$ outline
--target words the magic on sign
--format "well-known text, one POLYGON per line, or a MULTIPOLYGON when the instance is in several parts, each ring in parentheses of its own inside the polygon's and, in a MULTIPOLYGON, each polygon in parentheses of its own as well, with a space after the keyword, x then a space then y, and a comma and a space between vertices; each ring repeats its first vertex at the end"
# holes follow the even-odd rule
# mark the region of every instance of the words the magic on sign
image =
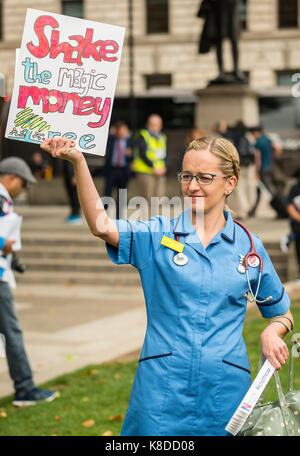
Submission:
POLYGON ((36 10, 28 9, 24 29, 21 48, 17 50, 14 86, 6 132, 7 138, 39 144, 45 139, 59 136, 75 140, 76 146, 80 151, 100 155, 105 155, 106 144, 124 37, 125 28, 36 10))

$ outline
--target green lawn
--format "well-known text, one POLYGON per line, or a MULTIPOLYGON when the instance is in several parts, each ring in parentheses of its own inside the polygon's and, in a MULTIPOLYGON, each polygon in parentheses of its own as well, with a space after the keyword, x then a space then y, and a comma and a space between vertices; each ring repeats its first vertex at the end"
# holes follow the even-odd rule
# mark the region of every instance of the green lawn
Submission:
MULTIPOLYGON (((51 403, 44 403, 21 409, 14 408, 10 403, 13 396, 0 399, 0 436, 49 436, 53 435, 66 436, 100 436, 105 433, 115 436, 120 434, 123 418, 126 411, 137 362, 133 361, 126 363, 112 363, 87 367, 71 374, 63 375, 41 386, 43 387, 57 390, 60 396, 51 403)), ((247 317, 245 325, 244 334, 252 367, 252 376, 256 375, 259 358, 259 335, 266 325, 265 321, 258 318, 256 313, 250 313, 247 317)), ((300 331, 300 311, 299 302, 293 303, 292 310, 294 317, 296 331, 300 331)), ((267 401, 276 399, 275 387, 272 379, 266 390, 265 398, 267 401)), ((299 390, 300 378, 300 360, 295 360, 295 379, 294 388, 299 390)), ((280 376, 285 392, 288 386, 288 364, 280 372, 280 376)), ((288 344, 291 337, 287 336, 285 340, 288 344)))

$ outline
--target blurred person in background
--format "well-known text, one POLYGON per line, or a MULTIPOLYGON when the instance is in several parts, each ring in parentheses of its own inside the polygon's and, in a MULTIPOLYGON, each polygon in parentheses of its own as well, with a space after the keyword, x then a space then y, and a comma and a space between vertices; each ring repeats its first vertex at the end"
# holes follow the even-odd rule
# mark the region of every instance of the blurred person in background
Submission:
POLYGON ((280 243, 281 248, 284 253, 288 253, 288 249, 291 243, 291 242, 295 241, 296 254, 298 266, 298 276, 297 283, 300 283, 300 169, 297 169, 293 177, 297 178, 297 182, 290 188, 289 194, 287 200, 287 213, 289 218, 290 226, 290 233, 282 235, 280 243))
POLYGON ((17 240, 7 238, 7 233, 12 223, 12 214, 14 214, 13 203, 13 199, 22 193, 29 185, 37 182, 26 162, 20 158, 16 157, 8 157, 0 162, 0 247, 1 251, 0 272, 0 333, 4 335, 6 356, 10 375, 14 383, 15 395, 12 404, 17 407, 22 407, 42 401, 51 402, 55 397, 55 392, 37 388, 33 380, 33 374, 25 351, 23 337, 15 309, 14 304, 13 295, 11 289, 16 287, 12 267, 19 272, 24 272, 19 269, 22 265, 18 264, 13 265, 12 260, 14 252, 14 245, 17 240))
POLYGON ((71 164, 67 161, 63 161, 63 171, 62 171, 64 183, 68 198, 70 207, 70 215, 65 218, 65 222, 71 224, 82 224, 82 219, 80 216, 80 203, 78 197, 76 186, 76 180, 73 168, 71 164))
POLYGON ((255 159, 253 147, 247 135, 247 128, 242 120, 238 120, 232 128, 227 129, 224 121, 220 122, 219 129, 219 134, 233 142, 239 154, 240 164, 240 176, 236 191, 232 193, 232 194, 228 200, 228 204, 234 212, 236 218, 240 220, 246 219, 255 201, 256 190, 255 175, 255 159))
POLYGON ((227 123, 225 120, 222 120, 217 122, 212 125, 211 130, 212 134, 217 137, 223 137, 223 135, 227 133, 228 128, 227 123))
POLYGON ((195 127, 191 129, 190 129, 186 138, 184 147, 181 152, 178 164, 178 169, 181 169, 183 157, 185 153, 186 149, 191 142, 196 139, 199 139, 205 136, 205 130, 199 127, 195 127))
POLYGON ((283 196, 277 193, 273 180, 273 164, 274 158, 278 158, 281 154, 282 150, 280 146, 269 138, 264 132, 263 127, 259 126, 250 129, 255 141, 254 145, 254 149, 256 169, 256 178, 258 182, 256 200, 254 205, 249 214, 250 217, 254 217, 261 197, 261 186, 269 195, 270 203, 279 218, 286 218, 286 208, 285 210, 286 203, 283 196))
POLYGON ((186 138, 186 139, 185 143, 186 147, 195 139, 199 139, 205 136, 205 132, 203 128, 197 127, 195 127, 191 129, 190 130, 186 138))
POLYGON ((38 151, 32 154, 31 159, 29 165, 33 174, 36 179, 49 179, 51 174, 51 178, 52 176, 52 166, 51 168, 48 162, 48 161, 43 158, 42 154, 38 151))
POLYGON ((148 117, 145 128, 139 131, 134 152, 134 158, 132 168, 135 173, 139 191, 139 196, 145 197, 150 208, 151 201, 151 197, 158 197, 165 196, 166 192, 167 153, 167 136, 162 132, 163 124, 163 119, 157 114, 152 114, 148 117))
POLYGON ((114 188, 117 188, 117 200, 116 209, 117 207, 116 218, 118 219, 122 210, 120 207, 119 189, 126 189, 130 178, 130 164, 133 159, 133 154, 134 142, 129 136, 128 126, 124 121, 119 121, 114 124, 114 133, 109 135, 107 143, 105 162, 103 173, 106 180, 104 194, 106 197, 110 197, 114 188))

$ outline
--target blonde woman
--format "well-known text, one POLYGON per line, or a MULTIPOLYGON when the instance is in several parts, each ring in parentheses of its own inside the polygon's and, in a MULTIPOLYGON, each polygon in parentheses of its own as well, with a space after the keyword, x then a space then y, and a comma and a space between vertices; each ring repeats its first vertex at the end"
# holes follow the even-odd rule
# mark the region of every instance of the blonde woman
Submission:
MULTIPOLYGON (((247 301, 244 295, 248 290, 246 275, 240 268, 240 255, 246 256, 250 248, 249 238, 244 229, 233 221, 229 212, 224 209, 226 199, 236 186, 239 176, 239 161, 238 154, 232 143, 225 139, 209 137, 193 141, 187 148, 179 177, 182 195, 190 201, 190 207, 173 220, 158 216, 146 222, 110 219, 106 214, 92 180, 84 157, 69 140, 55 138, 44 142, 41 146, 54 156, 71 161, 74 166, 80 202, 92 234, 107 242, 107 253, 115 264, 131 264, 138 269, 144 291, 147 311, 147 330, 121 435, 153 435, 157 436, 202 435, 216 436, 227 435, 225 427, 251 384, 250 366, 242 333, 247 301), (179 260, 173 243, 176 239, 184 247, 179 260), (200 223, 197 211, 202 207, 200 223)), ((293 325, 289 299, 259 238, 252 234, 256 251, 264 261, 259 295, 255 294, 262 316, 266 318, 284 315, 288 324, 293 325)), ((288 349, 282 338, 287 330, 285 326, 271 322, 261 335, 261 350, 278 370, 288 359, 288 349)), ((258 284, 258 267, 249 267, 249 280, 254 293, 258 284)))

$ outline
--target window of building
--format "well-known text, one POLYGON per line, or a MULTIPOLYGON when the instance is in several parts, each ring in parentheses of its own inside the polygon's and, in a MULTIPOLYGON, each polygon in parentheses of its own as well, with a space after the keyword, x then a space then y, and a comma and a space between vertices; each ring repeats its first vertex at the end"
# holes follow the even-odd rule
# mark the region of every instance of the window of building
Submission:
POLYGON ((248 1, 246 0, 239 0, 239 5, 240 19, 241 29, 243 30, 247 30, 247 20, 248 4, 247 6, 248 1))
POLYGON ((298 26, 298 0, 279 0, 278 5, 278 22, 279 28, 297 28, 298 26))
POLYGON ((169 9, 168 0, 146 0, 146 18, 147 34, 164 33, 169 33, 169 9))
POLYGON ((158 74, 145 75, 146 85, 147 90, 152 89, 150 88, 165 87, 171 87, 172 85, 172 75, 170 74, 162 74, 156 73, 158 74))
POLYGON ((292 76, 296 73, 300 73, 300 70, 287 70, 285 71, 278 71, 277 74, 277 85, 280 86, 290 86, 295 84, 295 81, 292 80, 292 76))
POLYGON ((83 4, 83 0, 62 0, 62 14, 69 16, 77 17, 80 18, 84 18, 83 4))
POLYGON ((299 98, 282 96, 280 97, 263 97, 259 98, 259 102, 260 122, 266 130, 282 130, 284 129, 289 130, 298 129, 300 124, 300 107, 299 98))

